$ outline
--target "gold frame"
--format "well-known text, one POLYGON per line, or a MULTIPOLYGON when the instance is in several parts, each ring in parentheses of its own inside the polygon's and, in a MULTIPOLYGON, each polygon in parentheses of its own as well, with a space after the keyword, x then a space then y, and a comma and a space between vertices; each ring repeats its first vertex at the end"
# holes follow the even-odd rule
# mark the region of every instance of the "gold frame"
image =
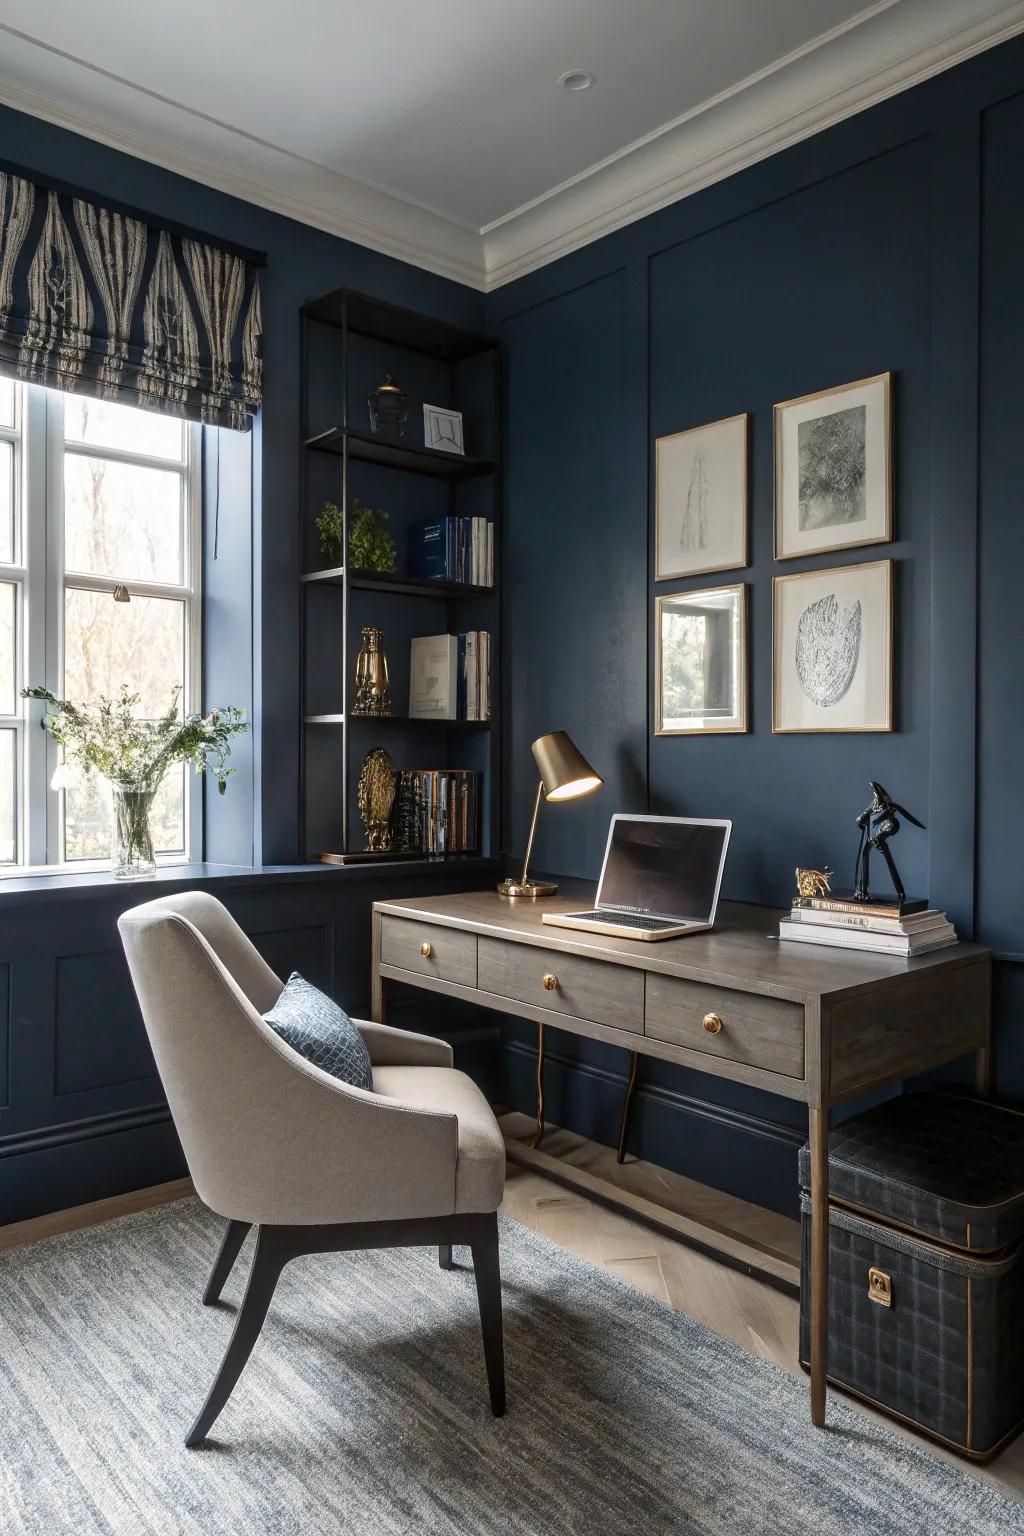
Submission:
POLYGON ((749 719, 750 671, 748 663, 748 582, 739 582, 716 587, 700 588, 656 595, 654 599, 655 643, 655 662, 654 735, 667 737, 678 736, 707 736, 723 734, 748 734, 750 729, 749 719), (662 634, 661 625, 662 605, 680 598, 695 599, 714 593, 736 592, 739 598, 740 637, 738 646, 740 675, 738 691, 740 724, 720 726, 666 728, 663 723, 662 670, 662 634))
POLYGON ((820 734, 889 733, 893 731, 893 690, 895 658, 895 561, 891 557, 880 560, 774 576, 772 599, 772 734, 820 734), (884 724, 865 726, 824 726, 784 727, 779 725, 779 662, 778 649, 780 626, 780 589, 783 584, 857 571, 861 572, 884 569, 886 589, 887 651, 886 659, 884 724))
POLYGON ((750 472, 750 413, 743 412, 661 436, 655 440, 655 512, 654 579, 655 583, 747 568, 750 562, 750 472), (743 422, 742 489, 742 514, 741 521, 742 559, 688 570, 659 573, 658 564, 661 522, 660 491, 660 446, 684 437, 716 427, 729 425, 736 422, 743 422))
POLYGON ((842 385, 807 394, 773 405, 773 479, 774 519, 773 558, 777 562, 892 542, 894 535, 894 457, 893 453, 892 372, 887 371, 842 385), (824 399, 879 383, 884 385, 883 420, 885 463, 884 485, 885 501, 884 528, 882 535, 850 540, 842 543, 831 543, 786 554, 781 552, 782 521, 782 463, 781 424, 783 414, 791 408, 817 400, 824 399))

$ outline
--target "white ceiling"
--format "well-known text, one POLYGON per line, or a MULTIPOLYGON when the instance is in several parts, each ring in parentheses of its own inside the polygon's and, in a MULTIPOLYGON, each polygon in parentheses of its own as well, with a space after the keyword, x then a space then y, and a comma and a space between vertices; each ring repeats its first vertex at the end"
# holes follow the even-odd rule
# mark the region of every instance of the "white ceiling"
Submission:
POLYGON ((265 205, 485 288, 507 280, 992 43, 1024 27, 1022 0, 646 0, 289 0, 176 0, 93 0, 0 0, 0 99, 265 205), (594 89, 572 94, 558 86, 559 74, 575 67, 594 72, 594 89))

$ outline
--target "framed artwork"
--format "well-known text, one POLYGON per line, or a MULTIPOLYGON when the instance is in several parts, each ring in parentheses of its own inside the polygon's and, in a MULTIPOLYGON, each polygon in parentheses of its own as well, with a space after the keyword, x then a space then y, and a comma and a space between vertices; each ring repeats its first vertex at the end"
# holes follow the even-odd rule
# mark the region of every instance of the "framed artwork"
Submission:
POLYGON ((775 467, 775 556, 778 560, 891 541, 893 535, 892 518, 891 373, 884 374, 779 404, 774 407, 775 467))
POLYGON ((892 559, 774 578, 773 671, 773 732, 892 731, 893 611, 894 574, 892 559))
POLYGON ((659 596, 655 600, 656 646, 655 735, 740 733, 748 731, 747 639, 746 584, 659 596))
POLYGON ((462 412, 455 411, 423 404, 424 424, 424 443, 427 448, 463 455, 464 451, 462 412))
POLYGON ((744 567, 747 563, 747 508, 748 414, 743 414, 660 438, 656 441, 656 534, 655 581, 744 567))

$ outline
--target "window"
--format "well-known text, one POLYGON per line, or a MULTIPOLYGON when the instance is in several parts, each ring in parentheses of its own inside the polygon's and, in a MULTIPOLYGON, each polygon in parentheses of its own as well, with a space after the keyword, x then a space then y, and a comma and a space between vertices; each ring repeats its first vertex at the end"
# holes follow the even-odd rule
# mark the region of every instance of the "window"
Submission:
MULTIPOLYGON (((131 407, 0 380, 0 863, 10 866, 103 861, 110 855, 110 791, 97 777, 74 777, 58 791, 50 787, 57 760, 57 746, 41 731, 25 729, 41 708, 20 698, 23 685, 42 680, 59 695, 85 703, 116 694, 123 681, 140 695, 139 713, 152 718, 165 713, 175 688, 181 688, 179 711, 189 712, 199 701, 199 579, 200 525, 199 428, 131 407), (131 601, 115 601, 115 588, 127 586, 131 601)), ((155 846, 165 858, 188 859, 201 803, 181 767, 167 775, 154 809, 155 846)))

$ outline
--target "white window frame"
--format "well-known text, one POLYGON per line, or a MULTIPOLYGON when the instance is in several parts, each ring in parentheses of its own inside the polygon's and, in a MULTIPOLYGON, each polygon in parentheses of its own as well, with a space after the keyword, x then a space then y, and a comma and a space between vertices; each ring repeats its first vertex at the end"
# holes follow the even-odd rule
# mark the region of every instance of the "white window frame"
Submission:
MULTIPOLYGON (((0 581, 12 577, 18 587, 16 657, 18 688, 39 680, 62 697, 65 596, 68 587, 111 594, 122 580, 132 594, 172 599, 184 604, 184 666, 182 706, 186 715, 201 708, 202 666, 202 434, 198 424, 185 423, 183 460, 173 460, 117 449, 65 442, 63 395, 36 385, 23 385, 16 392, 15 434, 0 427, 0 436, 15 437, 17 496, 15 523, 15 567, 0 566, 0 581), (66 571, 64 559, 64 461, 66 452, 160 470, 179 469, 184 479, 182 583, 157 583, 116 576, 108 577, 66 571)), ((25 791, 18 795, 17 863, 0 866, 0 876, 34 872, 103 870, 108 860, 65 860, 63 791, 50 788, 60 751, 50 735, 37 728, 45 708, 40 702, 19 700, 17 782, 25 791)), ((202 859, 203 807, 202 780, 185 768, 184 850, 157 854, 158 863, 176 865, 202 859)))

